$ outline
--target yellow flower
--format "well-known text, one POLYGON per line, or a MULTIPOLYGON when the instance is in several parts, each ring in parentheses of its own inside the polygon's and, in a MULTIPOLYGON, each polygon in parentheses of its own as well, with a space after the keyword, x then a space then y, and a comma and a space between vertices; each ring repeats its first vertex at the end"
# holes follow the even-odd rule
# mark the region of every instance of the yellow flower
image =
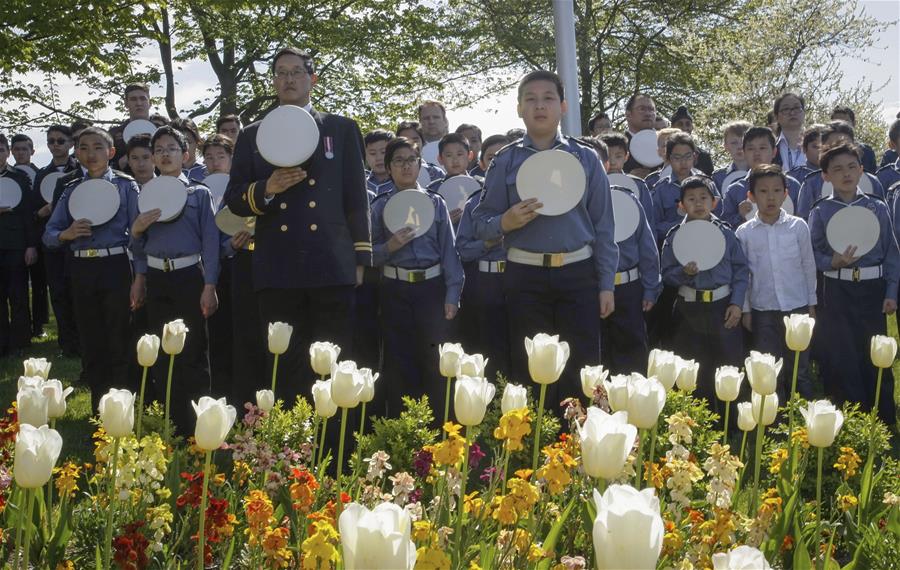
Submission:
POLYGON ((515 476, 526 481, 530 479, 531 475, 533 474, 533 470, 529 469, 519 469, 514 472, 515 476))
POLYGON ((484 503, 483 499, 479 498, 477 490, 465 496, 465 512, 473 514, 476 518, 480 518, 483 513, 484 503))
POLYGON ((833 467, 842 472, 844 480, 847 480, 856 474, 860 463, 860 458, 859 456, 852 447, 841 447, 840 450, 841 453, 833 467))
POLYGON ((788 456, 788 451, 783 448, 779 448, 771 453, 771 461, 769 469, 769 473, 776 474, 780 473, 781 468, 783 463, 787 460, 788 456))
POLYGON ((469 569, 467 570, 482 570, 481 566, 474 560, 470 562, 469 569))
POLYGON ((433 526, 431 522, 427 520, 413 521, 412 538, 417 543, 423 543, 436 537, 436 533, 433 532, 433 526))
POLYGON ((274 509, 271 501, 266 493, 260 490, 251 490, 249 494, 244 499, 244 507, 246 514, 247 525, 246 534, 248 535, 250 546, 255 546, 263 540, 269 527, 274 521, 273 515, 274 509))
POLYGON ((451 560, 443 550, 431 547, 420 547, 417 551, 417 559, 413 570, 450 570, 451 564, 451 560))
POLYGON ((840 495, 838 498, 839 508, 843 511, 847 511, 854 508, 858 505, 858 498, 851 493, 846 495, 840 495))
POLYGON ((533 563, 541 560, 548 556, 548 553, 536 544, 531 544, 529 547, 527 557, 528 561, 533 563))
POLYGON ((81 471, 81 467, 71 462, 68 462, 61 467, 55 468, 52 471, 58 475, 55 484, 57 490, 61 497, 66 496, 80 489, 77 484, 81 471))
POLYGON ((443 426, 444 431, 449 435, 447 437, 460 436, 460 431, 462 430, 462 426, 458 424, 448 421, 443 426))
POLYGON ((289 529, 282 527, 267 530, 262 542, 262 548, 267 560, 273 568, 288 568, 293 558, 293 556, 287 546, 290 534, 289 529))
POLYGON ((498 427, 494 431, 494 437, 504 441, 504 447, 510 452, 524 449, 521 439, 531 433, 530 419, 530 411, 526 408, 522 408, 509 411, 501 417, 498 427))
POLYGON ((335 546, 338 542, 339 535, 332 525, 326 520, 317 520, 312 523, 314 531, 301 545, 302 559, 302 570, 331 570, 332 562, 336 564, 339 559, 338 551, 335 546))
POLYGON ((432 455, 434 463, 438 465, 457 465, 463 460, 465 439, 459 435, 462 426, 450 422, 446 422, 443 427, 448 434, 447 439, 435 445, 425 446, 425 450, 429 451, 432 455))
POLYGON ((548 485, 549 492, 554 495, 562 493, 572 481, 570 473, 571 469, 577 466, 577 462, 562 448, 560 444, 554 444, 544 448, 543 452, 548 458, 547 462, 537 471, 537 477, 546 481, 548 485))
POLYGON ((75 570, 74 564, 71 560, 66 560, 62 562, 57 563, 56 570, 75 570))
POLYGON ((792 443, 796 444, 800 444, 805 449, 809 449, 808 433, 806 427, 799 427, 792 432, 792 443))
POLYGON ((781 512, 782 504, 782 499, 778 496, 778 492, 776 488, 770 488, 764 493, 762 498, 763 500, 761 505, 759 508, 759 512, 760 516, 771 514, 777 514, 781 512))

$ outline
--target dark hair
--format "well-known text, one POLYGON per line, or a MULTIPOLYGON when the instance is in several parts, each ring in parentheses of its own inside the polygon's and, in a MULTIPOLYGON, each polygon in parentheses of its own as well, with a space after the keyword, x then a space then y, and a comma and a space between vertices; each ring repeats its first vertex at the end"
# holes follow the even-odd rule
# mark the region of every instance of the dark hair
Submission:
POLYGON ((841 144, 825 148, 820 155, 819 159, 820 167, 823 173, 827 171, 832 161, 837 157, 843 155, 852 155, 860 162, 862 154, 860 147, 854 143, 843 143, 841 144))
POLYGON ((170 119, 166 116, 159 113, 154 113, 149 116, 149 121, 155 125, 160 126, 164 126, 170 124, 170 119))
POLYGON ((743 138, 744 134, 753 126, 750 122, 744 121, 733 121, 726 124, 723 129, 723 139, 728 137, 729 134, 733 134, 743 138))
POLYGON ((220 130, 222 125, 229 122, 233 122, 237 123, 239 131, 242 127, 241 119, 235 114, 228 114, 218 118, 216 122, 216 129, 217 133, 220 130))
POLYGON ((830 118, 834 120, 834 115, 839 114, 848 115, 850 124, 855 126, 856 120, 855 112, 850 107, 846 106, 838 105, 833 108, 830 118))
POLYGON ((495 134, 490 136, 483 140, 482 145, 480 150, 480 154, 479 159, 483 161, 486 149, 499 144, 504 146, 510 143, 510 139, 505 135, 499 134, 495 134))
POLYGON ((889 140, 896 144, 900 144, 900 115, 891 125, 888 132, 889 140))
POLYGON ((594 126, 598 120, 604 119, 610 120, 609 115, 605 112, 599 112, 590 119, 588 123, 588 130, 593 131, 594 126))
POLYGON ((417 134, 424 144, 424 136, 421 127, 420 123, 417 121, 403 121, 399 123, 395 132, 395 135, 399 137, 401 132, 405 130, 414 130, 417 134))
POLYGON ((686 106, 679 106, 675 112, 671 117, 670 120, 673 125, 677 120, 685 119, 689 119, 693 124, 693 118, 686 106))
POLYGON ((72 129, 68 126, 60 124, 51 124, 46 130, 47 134, 54 131, 58 132, 64 135, 68 138, 72 138, 72 129))
POLYGON ((226 135, 217 133, 207 138, 202 145, 201 153, 203 154, 209 149, 213 147, 222 147, 230 157, 233 154, 234 148, 234 141, 226 135))
POLYGON ((194 121, 189 118, 178 118, 171 121, 170 126, 179 131, 185 134, 189 133, 193 136, 196 143, 202 144, 203 139, 200 137, 199 130, 194 121))
POLYGON ((27 135, 22 133, 18 133, 13 136, 10 141, 11 146, 17 143, 23 142, 27 142, 30 147, 33 151, 34 147, 34 144, 32 139, 27 135))
POLYGON ((152 152, 151 135, 148 133, 141 133, 130 138, 126 145, 126 155, 130 154, 132 150, 139 148, 146 148, 152 152))
POLYGON ((713 199, 718 198, 715 183, 710 177, 700 174, 698 175, 692 175, 686 178, 681 182, 680 189, 680 200, 683 201, 686 191, 695 188, 702 188, 707 190, 713 199))
POLYGON ((395 138, 395 134, 383 129, 375 129, 365 134, 364 140, 364 147, 374 143, 384 141, 389 141, 395 138))
POLYGON ((79 135, 78 140, 85 136, 96 136, 102 139, 108 148, 114 147, 114 141, 112 136, 105 130, 98 127, 90 126, 82 130, 79 135))
POLYGON ((455 132, 461 134, 466 130, 472 130, 476 132, 479 140, 483 139, 482 138, 482 133, 481 129, 477 126, 473 124, 463 123, 456 128, 455 132))
POLYGON ((467 138, 462 134, 453 132, 455 133, 449 133, 441 138, 438 144, 438 153, 442 154, 447 145, 454 144, 460 144, 465 148, 466 152, 470 152, 470 145, 467 138))
POLYGON ((521 128, 512 128, 506 132, 505 136, 512 142, 523 138, 525 134, 525 129, 521 128))
POLYGON ((411 140, 405 137, 397 136, 388 142, 385 151, 385 155, 384 159, 386 168, 390 171, 390 163, 392 162, 394 154, 401 148, 406 148, 411 150, 415 153, 417 157, 421 157, 419 151, 411 140))
POLYGON ((805 99, 801 96, 792 92, 785 92, 775 99, 773 107, 773 112, 776 117, 779 112, 782 102, 788 97, 795 97, 800 103, 801 107, 805 110, 805 99))
POLYGON ((813 124, 804 131, 802 143, 802 147, 805 149, 813 142, 821 139, 823 130, 826 128, 824 124, 813 124))
POLYGON ((754 126, 747 130, 744 134, 742 141, 742 148, 745 148, 752 141, 760 138, 764 138, 769 142, 773 149, 776 147, 776 139, 772 131, 769 127, 764 127, 754 126))
POLYGON ((446 109, 443 103, 439 101, 433 100, 426 100, 418 105, 417 114, 420 118, 422 112, 425 107, 430 106, 434 106, 438 107, 441 111, 443 117, 446 118, 446 109))
POLYGON ((92 123, 88 121, 79 119, 75 121, 71 124, 71 128, 72 136, 74 137, 76 132, 80 131, 92 126, 92 123))
POLYGON ((554 84, 561 102, 564 101, 564 88, 560 77, 554 72, 546 70, 536 70, 529 73, 522 78, 519 84, 517 92, 517 99, 521 101, 525 86, 536 81, 547 81, 554 84))
POLYGON ((689 146, 695 153, 697 151, 697 147, 694 138, 689 134, 685 132, 678 132, 667 138, 666 145, 666 159, 669 159, 675 146, 681 144, 689 146))
POLYGON ((599 137, 589 136, 584 136, 580 137, 577 137, 579 141, 589 145, 596 151, 600 160, 604 163, 608 161, 608 149, 606 144, 599 137))
POLYGON ((303 60, 303 65, 307 72, 311 75, 315 74, 315 67, 312 56, 309 52, 292 47, 285 47, 277 51, 273 57, 271 65, 271 71, 274 76, 276 63, 281 57, 291 55, 299 57, 303 60))
POLYGON ((650 99, 653 103, 653 98, 648 94, 641 92, 636 92, 630 96, 626 103, 625 107, 626 111, 631 111, 635 104, 637 100, 641 98, 645 98, 650 99))
POLYGON ((771 164, 762 164, 750 170, 747 182, 747 188, 750 193, 755 194, 755 188, 758 180, 765 177, 776 177, 780 179, 782 183, 782 188, 786 189, 787 186, 786 177, 782 169, 779 165, 771 164))
POLYGON ((0 134, 0 146, 6 147, 7 150, 9 150, 9 143, 5 134, 1 133, 0 134))
POLYGON ((614 148, 622 148, 626 153, 629 152, 629 142, 627 138, 624 134, 616 132, 610 132, 600 136, 600 140, 604 142, 609 149, 614 148))
POLYGON ((171 125, 168 125, 163 127, 158 128, 152 135, 151 143, 154 148, 156 143, 162 136, 169 136, 175 139, 182 151, 183 152, 187 152, 187 142, 184 133, 171 125))
POLYGON ((146 93, 149 98, 150 90, 149 85, 145 83, 131 83, 126 86, 124 92, 124 98, 128 99, 127 98, 129 94, 134 91, 142 91, 146 93))
POLYGON ((834 120, 825 125, 821 134, 821 138, 824 145, 825 140, 836 134, 846 134, 852 141, 855 137, 854 129, 850 123, 842 120, 834 120))

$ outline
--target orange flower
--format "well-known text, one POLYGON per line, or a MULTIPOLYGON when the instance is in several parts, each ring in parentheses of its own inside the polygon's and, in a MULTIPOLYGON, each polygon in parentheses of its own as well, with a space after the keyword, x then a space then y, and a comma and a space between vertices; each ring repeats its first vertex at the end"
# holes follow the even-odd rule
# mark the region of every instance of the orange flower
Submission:
POLYGON ((296 480, 291 484, 290 491, 291 498, 293 502, 293 508, 303 512, 307 512, 315 500, 319 485, 312 473, 305 469, 298 469, 294 468, 292 477, 296 480))

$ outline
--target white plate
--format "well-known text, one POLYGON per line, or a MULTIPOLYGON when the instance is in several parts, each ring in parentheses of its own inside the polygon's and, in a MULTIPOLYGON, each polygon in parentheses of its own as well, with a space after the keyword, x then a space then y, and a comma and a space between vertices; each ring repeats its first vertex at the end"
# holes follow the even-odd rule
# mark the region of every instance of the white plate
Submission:
POLYGON ((159 176, 148 181, 141 189, 138 199, 139 212, 144 213, 154 209, 161 209, 160 222, 167 222, 175 219, 180 215, 186 203, 187 197, 187 187, 180 179, 170 176, 159 176))
POLYGON ((435 217, 435 209, 431 197, 423 191, 409 189, 401 191, 389 198, 383 212, 384 223, 388 230, 395 233, 404 228, 409 227, 415 230, 414 237, 419 237, 425 234, 433 224, 435 217))
POLYGON ((646 129, 640 131, 632 136, 629 146, 629 151, 632 157, 638 162, 645 167, 656 167, 660 165, 664 162, 657 152, 657 132, 653 129, 646 129))
POLYGON ((209 174, 203 181, 203 184, 209 188, 211 194, 213 206, 213 211, 218 211, 222 200, 226 191, 230 176, 227 174, 221 173, 209 174))
POLYGON ((120 206, 120 196, 117 186, 104 179, 89 179, 78 184, 71 192, 68 199, 68 209, 73 220, 86 219, 90 221, 92 226, 98 226, 104 224, 112 219, 118 211, 120 206))
POLYGON ((256 137, 257 146, 261 156, 268 162, 277 167, 295 167, 305 162, 314 154, 319 143, 319 130, 314 118, 303 108, 291 105, 282 105, 268 113, 259 126, 256 137))
POLYGON ((421 151, 421 155, 423 160, 428 163, 433 164, 438 164, 439 146, 439 141, 432 141, 434 142, 425 143, 421 151))
POLYGON ((735 170, 726 176, 723 181, 721 190, 721 194, 724 196, 731 184, 738 181, 743 179, 747 177, 748 172, 743 170, 735 170))
POLYGON ((704 220, 693 220, 685 223, 677 230, 672 244, 675 257, 683 266, 692 262, 696 263, 700 271, 708 270, 718 265, 724 256, 726 248, 726 240, 721 230, 714 223, 704 220))
POLYGON ((613 190, 611 194, 615 220, 614 237, 616 243, 620 243, 631 237, 637 229, 640 221, 640 214, 638 202, 634 196, 620 190, 613 190))
POLYGON ((459 209, 463 209, 469 197, 475 192, 481 189, 481 185, 472 177, 465 175, 458 175, 446 179, 439 187, 438 192, 445 200, 450 210, 459 209))
POLYGON ((22 191, 20 185, 14 179, 7 177, 0 177, 0 207, 7 208, 14 208, 18 206, 22 198, 22 191))
POLYGON ((141 134, 152 134, 157 130, 157 126, 152 123, 151 121, 142 119, 137 119, 129 122, 125 127, 123 131, 123 139, 127 145, 132 137, 141 134))
POLYGON ((46 175, 41 181, 40 192, 42 198, 48 204, 52 202, 55 189, 58 180, 63 177, 67 173, 59 172, 53 172, 46 175))
POLYGON ((859 206, 850 206, 843 208, 831 217, 826 227, 826 236, 828 243, 835 252, 842 254, 848 246, 857 246, 856 257, 863 256, 874 248, 878 241, 880 233, 880 226, 877 216, 867 208, 859 206))
POLYGON ((20 171, 26 174, 29 178, 30 182, 30 186, 33 187, 36 175, 36 173, 30 166, 22 165, 18 165, 14 167, 20 171))
POLYGON ((232 212, 226 205, 215 216, 216 225, 226 235, 232 236, 242 231, 247 231, 252 237, 255 233, 256 216, 242 217, 238 216, 232 212))
POLYGON ((569 152, 558 150, 546 150, 534 154, 524 161, 519 168, 516 179, 517 190, 521 199, 537 198, 544 206, 537 212, 542 215, 553 216, 562 215, 574 208, 583 199, 586 183, 586 176, 579 159, 569 152))
POLYGON ((417 182, 423 189, 428 187, 432 181, 430 173, 426 167, 425 163, 421 161, 419 173, 417 177, 417 182))
MULTIPOLYGON (((782 208, 787 214, 792 215, 794 214, 794 205, 791 197, 787 195, 782 205, 782 208)), ((758 211, 758 207, 755 202, 751 202, 752 206, 751 210, 748 214, 744 216, 745 220, 749 220, 753 218, 758 211)))
POLYGON ((639 192, 639 188, 634 179, 627 175, 622 173, 608 174, 608 177, 610 186, 616 186, 624 188, 630 191, 637 196, 639 192))

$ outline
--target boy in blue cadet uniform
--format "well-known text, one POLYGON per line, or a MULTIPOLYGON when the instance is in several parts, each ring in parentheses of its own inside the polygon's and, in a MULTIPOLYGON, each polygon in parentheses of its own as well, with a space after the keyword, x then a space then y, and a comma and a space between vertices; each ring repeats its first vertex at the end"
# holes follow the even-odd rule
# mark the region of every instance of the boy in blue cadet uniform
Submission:
POLYGON ((513 380, 525 381, 529 378, 524 338, 540 333, 557 334, 571 346, 571 356, 560 381, 550 387, 547 403, 554 408, 561 399, 579 393, 581 367, 598 363, 600 339, 598 315, 606 319, 614 310, 614 285, 618 254, 614 238, 614 218, 607 176, 593 148, 558 133, 560 119, 567 107, 561 81, 555 73, 539 70, 530 73, 521 80, 518 89, 518 113, 525 123, 527 133, 522 140, 512 143, 497 153, 487 173, 482 200, 474 213, 477 237, 486 241, 502 239, 508 258, 504 278, 510 322, 513 380), (585 170, 586 186, 582 200, 569 212, 556 216, 540 216, 541 203, 536 199, 520 200, 516 185, 517 170, 528 158, 543 150, 561 150, 575 156, 585 170))
POLYGON ((876 370, 871 364, 869 346, 872 335, 886 335, 886 315, 894 314, 897 307, 898 281, 900 277, 900 254, 891 221, 889 209, 880 198, 862 193, 858 188, 858 182, 863 174, 858 148, 852 143, 826 147, 820 158, 824 179, 834 185, 834 194, 817 201, 810 214, 809 225, 817 268, 824 273, 823 301, 817 325, 823 332, 827 346, 826 359, 822 367, 826 392, 833 400, 859 402, 865 410, 877 405, 881 419, 892 427, 896 420, 893 395, 894 379, 890 368, 884 370, 879 403, 875 404, 876 370), (827 240, 826 229, 833 216, 849 206, 864 207, 874 213, 879 222, 879 238, 873 249, 859 256, 855 245, 848 246, 845 251, 834 251, 827 240))
POLYGON ((377 195, 388 192, 393 189, 393 182, 384 161, 385 148, 389 141, 395 138, 395 134, 383 129, 376 129, 367 133, 364 138, 365 159, 368 170, 366 181, 367 189, 377 195))
POLYGON ((661 256, 662 278, 667 285, 679 288, 674 310, 675 349, 682 357, 697 360, 699 364, 698 395, 707 399, 711 406, 717 407, 714 386, 714 374, 717 367, 725 364, 739 366, 743 358, 742 335, 740 325, 741 311, 749 282, 749 271, 746 258, 731 227, 711 214, 716 202, 714 181, 704 176, 692 176, 682 181, 681 202, 686 214, 682 222, 671 229, 666 237, 661 256), (706 220, 716 225, 725 238, 726 248, 722 259, 711 269, 700 271, 695 261, 682 265, 675 257, 673 243, 679 229, 692 220, 706 220))
MULTIPOLYGON (((797 215, 806 219, 814 203, 822 197, 822 190, 824 183, 822 172, 818 169, 806 177, 801 186, 799 202, 797 209, 797 215)), ((821 149, 833 146, 854 143, 854 134, 853 127, 845 121, 831 121, 823 130, 821 136, 821 149)), ((862 176, 867 177, 872 187, 871 193, 883 199, 885 198, 885 190, 877 177, 864 171, 862 176)))
MULTIPOLYGON (((444 181, 455 176, 468 176, 467 168, 473 154, 470 149, 468 141, 463 135, 456 133, 449 133, 438 142, 438 160, 445 173, 442 177, 432 180, 426 189, 431 192, 437 192, 444 181)), ((456 228, 462 215, 462 209, 455 208, 450 211, 451 220, 456 228)))
POLYGON ((483 141, 479 155, 477 166, 469 171, 469 176, 484 178, 486 172, 493 158, 500 149, 512 141, 507 136, 498 134, 499 135, 492 135, 483 141))
POLYGON ((115 144, 115 152, 111 166, 124 172, 128 172, 127 153, 127 143, 124 139, 124 129, 131 120, 150 120, 150 110, 151 106, 149 85, 140 83, 126 85, 124 92, 124 104, 129 116, 127 120, 109 130, 109 134, 113 137, 115 144))
MULTIPOLYGON (((752 333, 754 346, 758 351, 784 358, 785 365, 780 375, 778 387, 779 401, 787 401, 790 389, 790 371, 793 365, 794 355, 785 344, 785 332, 784 317, 795 313, 808 314, 815 317, 816 293, 816 268, 808 225, 800 218, 786 213, 781 207, 787 197, 785 176, 778 165, 762 165, 751 170, 747 180, 750 195, 759 208, 755 216, 739 227, 735 233, 749 264, 750 272, 750 287, 743 306, 743 324, 752 333)), ((808 374, 808 350, 800 354, 797 389, 803 398, 810 399, 813 395, 811 381, 808 374)))
MULTIPOLYGON (((893 162, 882 166, 877 172, 877 177, 883 188, 887 191, 900 181, 900 157, 893 162)), ((888 133, 891 144, 895 147, 900 147, 900 118, 892 123, 888 133)), ((895 196, 888 193, 886 196, 889 206, 893 204, 895 196)))
POLYGON ((383 375, 393 383, 384 397, 387 415, 397 417, 401 410, 401 396, 406 395, 414 397, 428 396, 433 406, 443 401, 443 385, 440 381, 437 353, 439 344, 453 339, 453 321, 457 314, 464 281, 464 272, 456 249, 454 232, 446 203, 440 196, 426 192, 416 183, 421 161, 418 147, 406 137, 397 137, 387 145, 385 159, 395 185, 394 191, 376 197, 372 205, 374 265, 383 268, 379 299, 381 308, 384 345, 383 375), (384 211, 389 199, 401 192, 422 192, 429 196, 435 209, 434 222, 425 234, 416 238, 414 228, 406 227, 392 234, 385 224, 384 211))
MULTIPOLYGON (((681 222, 683 215, 679 210, 681 191, 681 182, 694 174, 694 163, 696 156, 696 145, 692 135, 678 131, 667 138, 665 149, 666 160, 670 163, 672 170, 669 176, 659 181, 653 188, 653 198, 655 229, 658 244, 662 244, 669 230, 681 222)), ((713 207, 717 207, 718 197, 714 189, 714 199, 713 207)))
MULTIPOLYGON (((671 118, 671 126, 692 135, 694 125, 692 117, 685 106, 679 106, 671 118)), ((703 149, 698 147, 696 163, 696 168, 708 176, 712 175, 714 168, 712 158, 709 152, 703 149)))
POLYGON ((719 168, 712 173, 712 177, 721 196, 727 188, 723 188, 723 184, 726 177, 736 170, 743 170, 745 171, 749 169, 746 158, 743 151, 743 135, 752 127, 751 123, 744 121, 734 121, 725 125, 723 132, 723 147, 731 159, 731 163, 727 167, 719 168))
MULTIPOLYGON (((861 148, 862 157, 861 161, 865 172, 873 174, 877 171, 876 158, 873 149, 866 144, 861 142, 855 142, 861 148)), ((847 122, 855 129, 857 128, 855 114, 852 108, 845 106, 837 106, 832 111, 830 117, 833 122, 838 120, 847 122)))
POLYGON ((153 159, 151 136, 148 132, 133 136, 126 145, 126 154, 132 175, 141 187, 156 176, 156 168, 153 159))
POLYGON ((804 130, 805 112, 805 98, 790 92, 781 94, 775 101, 773 107, 773 117, 778 126, 778 138, 775 144, 776 154, 771 162, 780 165, 784 171, 789 171, 806 162, 802 147, 802 139, 804 130))
POLYGON ((197 150, 203 142, 198 129, 194 121, 189 118, 179 118, 171 121, 171 126, 183 134, 187 142, 188 154, 188 158, 184 163, 182 169, 187 179, 202 182, 208 173, 205 164, 197 163, 197 150))
MULTIPOLYGON (((756 168, 762 165, 771 163, 777 152, 774 135, 768 127, 751 127, 744 135, 742 143, 745 157, 750 169, 756 168)), ((724 204, 721 211, 721 218, 735 228, 741 225, 752 210, 754 204, 749 200, 746 177, 733 183, 724 191, 724 204)), ((800 182, 786 176, 788 195, 797 209, 800 190, 800 182)))
MULTIPOLYGON (((402 121, 398 126, 395 132, 396 136, 400 137, 404 137, 412 141, 418 147, 421 152, 425 144, 424 136, 419 122, 415 121, 402 121)), ((442 178, 445 174, 442 168, 435 164, 423 161, 421 166, 427 170, 431 182, 432 181, 442 178)))
MULTIPOLYGON (((42 249, 38 247, 36 261, 27 267, 27 279, 30 283, 30 303, 31 337, 45 337, 43 327, 49 320, 49 314, 48 291, 44 258, 42 249)), ((44 202, 40 197, 39 187, 33 186, 40 169, 31 161, 35 152, 33 140, 25 134, 16 134, 10 139, 11 149, 15 164, 15 168, 27 173, 29 180, 30 201, 36 208, 44 202)), ((42 235, 45 219, 36 218, 38 236, 42 235)))
POLYGON ((472 156, 470 161, 465 171, 469 171, 478 167, 478 159, 482 145, 482 132, 480 128, 473 124, 463 123, 456 128, 455 133, 463 135, 467 140, 472 156))
MULTIPOLYGON (((172 417, 180 433, 189 433, 193 414, 189 402, 211 392, 206 321, 217 310, 216 284, 219 272, 220 233, 215 224, 209 190, 201 184, 187 179, 183 173, 183 164, 187 157, 187 143, 183 134, 170 125, 159 129, 152 136, 154 159, 161 176, 176 177, 186 186, 187 200, 181 213, 171 222, 158 222, 161 210, 155 209, 139 214, 132 225, 131 248, 134 255, 136 277, 131 296, 138 305, 146 298, 149 331, 161 335, 165 324, 176 319, 182 319, 189 330, 183 351, 175 360, 172 387, 172 417)), ((154 368, 154 377, 157 382, 166 382, 168 362, 160 358, 154 368)), ((165 394, 165 386, 156 385, 157 394, 165 394)), ((216 386, 215 395, 224 387, 216 386)))
MULTIPOLYGON (((331 341, 342 347, 341 358, 353 358, 353 326, 356 285, 362 282, 363 268, 372 262, 369 203, 363 166, 363 139, 358 127, 351 119, 313 109, 309 95, 317 80, 313 60, 308 53, 292 48, 283 48, 273 57, 272 70, 275 90, 280 104, 304 107, 310 112, 319 129, 319 143, 313 155, 303 166, 278 169, 264 160, 257 148, 258 123, 247 126, 237 140, 225 203, 238 216, 257 216, 253 257, 253 283, 263 324, 279 321, 291 324, 294 329, 288 351, 279 357, 279 397, 292 402, 297 394, 308 395, 315 377, 309 363, 308 348, 312 341, 331 341)), ((267 371, 271 371, 271 359, 267 358, 267 371)))
MULTIPOLYGON (((113 386, 120 387, 128 375, 129 362, 134 359, 134 346, 130 342, 130 311, 141 303, 129 298, 132 285, 132 265, 126 253, 131 226, 138 214, 138 186, 132 178, 110 168, 109 163, 115 152, 113 139, 107 132, 94 126, 83 130, 77 138, 76 155, 84 173, 84 179, 103 179, 117 186, 120 205, 112 220, 94 227, 87 219, 73 219, 69 211, 69 199, 81 181, 76 175, 66 184, 46 226, 43 238, 44 244, 52 248, 65 247, 73 252, 69 262, 74 313, 79 337, 82 366, 82 378, 91 389, 92 409, 96 409, 101 397, 113 386)), ((142 260, 135 260, 136 271, 146 270, 142 260)))
POLYGON ((240 118, 234 114, 228 114, 220 117, 216 122, 216 133, 227 137, 233 141, 236 141, 242 130, 242 124, 240 118))
MULTIPOLYGON (((630 157, 628 149, 628 140, 626 136, 620 133, 608 132, 599 138, 606 145, 608 159, 605 163, 607 173, 612 174, 616 173, 623 174, 624 165, 630 157)), ((649 189, 645 182, 636 176, 628 175, 638 188, 637 196, 651 229, 655 227, 653 198, 649 189)))
MULTIPOLYGON (((661 165, 655 170, 649 173, 644 179, 646 184, 651 190, 661 179, 666 177, 671 168, 666 156, 666 144, 670 136, 683 132, 678 129, 667 127, 657 131, 657 154, 663 161, 661 165)), ((626 165, 629 163, 626 160, 626 165)))
POLYGON ((819 155, 821 150, 822 140, 822 134, 826 127, 824 124, 813 124, 804 131, 802 148, 806 157, 806 164, 796 166, 785 174, 801 183, 811 174, 819 169, 819 155))

